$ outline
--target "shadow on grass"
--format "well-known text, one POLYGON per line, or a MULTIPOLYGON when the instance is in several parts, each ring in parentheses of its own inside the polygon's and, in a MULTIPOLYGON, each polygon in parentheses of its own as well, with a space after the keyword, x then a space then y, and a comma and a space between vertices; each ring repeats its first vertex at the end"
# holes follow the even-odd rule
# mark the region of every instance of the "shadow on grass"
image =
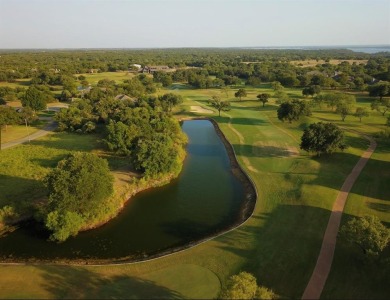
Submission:
POLYGON ((53 136, 49 139, 39 140, 34 140, 30 142, 31 145, 42 146, 47 148, 51 148, 63 150, 74 151, 90 151, 94 149, 100 148, 103 144, 99 142, 101 137, 97 135, 85 135, 62 132, 53 136))
POLYGON ((270 288, 284 298, 300 298, 310 277, 315 265, 330 212, 324 209, 298 205, 280 205, 270 213, 255 214, 247 224, 228 234, 217 239, 222 243, 221 248, 246 259, 247 263, 240 269, 253 273, 258 280, 259 284, 270 288))
POLYGON ((277 108, 274 106, 266 105, 264 108, 260 103, 259 105, 253 106, 243 107, 245 106, 232 106, 232 109, 237 110, 242 110, 257 111, 261 112, 270 111, 276 111, 277 108))
MULTIPOLYGON (((387 299, 390 294, 390 262, 390 247, 389 244, 379 256, 372 256, 364 255, 362 251, 357 245, 348 243, 343 237, 339 235, 337 242, 332 268, 323 291, 321 298, 326 299, 387 299)), ((344 214, 341 222, 341 226, 349 221, 353 216, 344 214)))
POLYGON ((390 212, 390 204, 374 203, 367 203, 367 206, 372 209, 378 211, 382 212, 386 212, 386 213, 390 212))
POLYGON ((33 200, 40 198, 46 195, 46 191, 43 184, 41 180, 28 179, 19 177, 0 174, 0 208, 6 205, 11 205, 19 211, 31 207, 33 200))
POLYGON ((101 299, 180 299, 184 297, 180 294, 167 288, 158 285, 152 281, 142 279, 125 275, 107 276, 102 276, 96 273, 81 267, 61 266, 36 266, 42 274, 43 282, 41 286, 55 298, 60 299, 74 299, 78 298, 101 299))
POLYGON ((213 118, 219 123, 230 123, 233 125, 267 125, 268 123, 261 119, 249 118, 232 118, 221 116, 222 117, 217 116, 213 118))
POLYGON ((250 157, 281 157, 279 158, 295 156, 297 155, 297 149, 289 149, 285 148, 266 145, 262 146, 254 146, 246 144, 245 145, 237 144, 233 144, 233 146, 237 155, 241 156, 250 157))

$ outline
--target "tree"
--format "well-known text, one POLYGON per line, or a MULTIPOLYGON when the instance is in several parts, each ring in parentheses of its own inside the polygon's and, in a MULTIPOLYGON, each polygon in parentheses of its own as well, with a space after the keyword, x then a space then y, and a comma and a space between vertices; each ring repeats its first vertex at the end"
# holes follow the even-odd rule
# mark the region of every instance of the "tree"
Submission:
POLYGON ((272 81, 272 87, 274 91, 284 90, 282 89, 284 89, 283 85, 279 82, 278 81, 274 81, 273 83, 272 81))
POLYGON ((294 100, 292 101, 288 101, 281 104, 280 105, 277 111, 277 115, 279 120, 283 121, 287 120, 291 123, 294 120, 299 120, 300 117, 305 115, 306 116, 310 116, 311 114, 310 108, 306 102, 298 100, 294 100))
POLYGON ((246 91, 244 91, 246 90, 241 88, 234 94, 237 99, 238 97, 241 102, 242 97, 246 97, 247 95, 246 91))
POLYGON ((276 102, 277 103, 279 104, 285 102, 289 101, 290 99, 287 93, 282 89, 278 90, 276 90, 273 97, 277 99, 276 102))
POLYGON ((336 113, 339 113, 341 116, 342 121, 344 122, 346 117, 351 114, 353 109, 356 102, 356 100, 354 96, 353 95, 339 94, 338 95, 336 107, 336 113))
POLYGON ((265 287, 257 285, 256 278, 251 274, 247 272, 241 272, 237 275, 234 275, 230 277, 225 288, 222 291, 219 298, 224 299, 276 299, 275 295, 272 290, 270 290, 265 287))
POLYGON ((31 85, 26 91, 24 95, 21 100, 23 107, 29 107, 34 111, 40 111, 46 109, 47 106, 46 97, 45 93, 39 90, 35 87, 31 85))
POLYGON ((1 147, 2 133, 3 127, 7 128, 7 126, 12 124, 16 124, 20 122, 20 117, 16 111, 12 107, 6 106, 0 106, 0 149, 1 151, 1 147))
POLYGON ((53 232, 50 238, 51 240, 62 241, 66 240, 69 236, 77 234, 81 227, 98 216, 101 212, 105 210, 105 201, 113 192, 113 177, 110 172, 107 161, 91 153, 76 152, 58 163, 57 167, 48 174, 44 181, 48 189, 48 193, 49 197, 47 206, 43 210, 45 217, 45 224, 47 228, 53 232))
POLYGON ((376 110, 382 114, 383 117, 387 111, 390 110, 390 99, 388 98, 384 98, 381 100, 376 100, 371 104, 371 108, 372 110, 376 110))
POLYGON ((177 155, 179 149, 176 146, 174 140, 168 136, 162 133, 155 133, 149 138, 141 138, 137 144, 134 153, 134 164, 136 169, 144 172, 145 177, 155 178, 162 174, 176 173, 181 169, 181 164, 177 155))
POLYGON ((374 216, 363 216, 365 217, 353 218, 346 223, 348 224, 343 225, 340 232, 341 236, 349 242, 357 245, 360 247, 364 254, 368 254, 377 255, 386 247, 390 240, 390 230, 385 226, 381 222, 378 217, 374 216))
POLYGON ((389 95, 390 95, 390 83, 388 82, 382 82, 369 86, 368 90, 370 96, 379 97, 380 99, 378 100, 382 101, 383 97, 389 95))
POLYGON ((262 94, 257 95, 257 97, 259 100, 260 101, 263 103, 263 108, 265 105, 266 102, 267 104, 269 97, 270 99, 270 94, 266 93, 262 93, 262 94))
POLYGON ((256 278, 252 274, 245 272, 241 272, 237 275, 234 275, 230 277, 227 283, 226 289, 222 293, 220 298, 225 299, 254 299, 256 295, 257 287, 256 278))
POLYGON ((314 123, 304 130, 301 140, 300 148, 308 152, 316 152, 318 157, 323 153, 332 153, 338 149, 343 150, 347 147, 344 141, 344 134, 342 130, 338 128, 335 124, 331 123, 324 123, 320 122, 318 123, 314 123))
POLYGON ((313 98, 313 104, 317 105, 320 109, 322 109, 322 105, 325 101, 326 103, 326 98, 322 95, 317 95, 317 96, 313 98))
POLYGON ((360 121, 360 123, 363 117, 368 117, 369 115, 369 114, 366 108, 358 107, 357 109, 356 107, 356 112, 354 114, 355 117, 359 118, 360 121))
POLYGON ((230 87, 225 85, 226 86, 222 86, 221 89, 221 93, 225 93, 225 94, 228 99, 229 95, 230 87))
POLYGON ((210 104, 213 105, 211 106, 218 110, 219 114, 219 116, 221 115, 221 111, 229 111, 230 109, 230 103, 227 101, 221 101, 220 97, 216 96, 213 96, 211 101, 210 99, 210 104))
POLYGON ((164 110, 164 111, 168 112, 171 112, 173 107, 183 102, 183 99, 181 95, 173 94, 174 93, 170 93, 166 94, 163 94, 165 95, 159 97, 159 99, 161 103, 164 110))
POLYGON ((321 92, 321 89, 319 85, 311 85, 313 86, 305 87, 302 91, 303 96, 309 96, 309 95, 313 97, 316 93, 318 96, 321 92))
POLYGON ((327 94, 322 96, 324 100, 324 102, 326 102, 328 107, 330 107, 332 111, 333 111, 339 101, 339 94, 327 94))
POLYGON ((116 122, 111 119, 106 128, 107 132, 107 138, 104 140, 108 147, 111 151, 115 151, 119 154, 125 155, 129 155, 132 153, 133 145, 135 139, 140 133, 136 126, 133 124, 127 125, 120 121, 116 122))

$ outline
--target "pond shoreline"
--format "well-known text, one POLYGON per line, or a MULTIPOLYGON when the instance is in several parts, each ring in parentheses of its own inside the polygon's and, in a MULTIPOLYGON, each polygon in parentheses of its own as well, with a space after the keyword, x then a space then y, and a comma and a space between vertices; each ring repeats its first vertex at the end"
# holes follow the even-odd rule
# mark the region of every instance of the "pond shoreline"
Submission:
MULTIPOLYGON (((239 164, 235 153, 233 147, 227 139, 219 127, 217 122, 213 119, 209 118, 187 118, 180 121, 193 120, 207 120, 212 124, 218 136, 224 145, 230 162, 230 170, 235 177, 243 184, 243 189, 245 194, 245 198, 241 204, 239 213, 237 218, 233 223, 226 227, 211 232, 201 239, 184 244, 160 250, 150 254, 144 254, 140 257, 129 256, 116 259, 98 259, 94 258, 88 259, 52 259, 48 261, 40 259, 30 259, 22 260, 12 259, 0 263, 1 264, 47 264, 70 265, 111 265, 139 263, 164 257, 180 252, 184 251, 213 239, 237 228, 245 223, 251 216, 255 208, 257 197, 257 193, 256 188, 252 180, 239 164)), ((120 208, 116 212, 114 217, 120 213, 128 202, 132 199, 134 195, 142 191, 169 183, 175 176, 171 175, 158 180, 154 180, 151 182, 145 182, 145 185, 137 188, 131 191, 127 191, 126 195, 130 195, 122 204, 120 208)), ((112 219, 111 217, 108 221, 102 222, 97 227, 102 226, 112 219)))

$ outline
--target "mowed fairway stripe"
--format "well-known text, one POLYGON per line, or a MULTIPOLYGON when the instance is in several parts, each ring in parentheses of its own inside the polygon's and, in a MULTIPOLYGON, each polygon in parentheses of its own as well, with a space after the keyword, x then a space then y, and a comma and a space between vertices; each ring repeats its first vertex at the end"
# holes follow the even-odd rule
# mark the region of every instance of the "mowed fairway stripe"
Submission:
POLYGON ((333 260, 337 237, 343 211, 349 193, 354 183, 374 151, 377 145, 373 138, 363 135, 366 138, 370 141, 370 146, 362 155, 360 159, 346 179, 339 193, 333 206, 331 214, 324 236, 319 256, 315 268, 303 294, 302 299, 319 299, 329 274, 333 260))

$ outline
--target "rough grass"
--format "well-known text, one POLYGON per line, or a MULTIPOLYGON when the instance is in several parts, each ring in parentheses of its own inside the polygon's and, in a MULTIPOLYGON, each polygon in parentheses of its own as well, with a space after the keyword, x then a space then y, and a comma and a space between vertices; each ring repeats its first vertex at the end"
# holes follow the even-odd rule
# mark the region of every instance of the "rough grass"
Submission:
MULTIPOLYGON (((375 115, 361 123, 349 116, 345 122, 337 121, 338 117, 326 109, 314 113, 312 117, 290 124, 277 121, 273 99, 264 109, 255 96, 263 92, 270 92, 269 87, 248 89, 250 94, 240 102, 234 98, 234 88, 226 95, 217 90, 193 90, 184 85, 176 85, 173 91, 182 95, 186 101, 176 110, 178 117, 198 116, 202 114, 190 112, 191 104, 209 108, 215 112, 214 117, 229 140, 233 145, 240 163, 248 172, 256 184, 259 196, 253 217, 243 226, 229 233, 187 251, 153 261, 129 265, 93 267, 15 266, 0 266, 0 297, 5 298, 70 298, 90 297, 97 298, 117 297, 160 298, 214 298, 220 285, 206 283, 205 278, 212 278, 214 273, 223 284, 230 275, 243 271, 252 272, 257 278, 259 284, 271 289, 282 297, 297 298, 301 296, 313 270, 333 203, 343 182, 367 146, 367 141, 354 132, 346 132, 350 148, 344 152, 318 158, 313 158, 301 151, 296 155, 282 155, 288 148, 299 149, 299 141, 303 128, 311 122, 333 120, 346 127, 369 133, 379 131, 382 125, 380 115, 375 115), (217 117, 217 112, 209 106, 208 101, 215 93, 224 99, 232 101, 232 110, 217 117)), ((339 240, 331 274, 322 296, 328 298, 383 298, 390 294, 388 264, 384 266, 371 263, 359 263, 355 249, 348 247, 339 240)), ((368 213, 378 215, 384 222, 390 222, 387 203, 390 198, 388 165, 390 161, 389 145, 380 143, 378 149, 353 188, 346 207, 346 215, 360 215, 368 213)), ((64 141, 54 149, 64 151, 74 147, 80 147, 87 151, 96 146, 81 142, 64 141)), ((292 89, 286 92, 298 98, 300 90, 292 89)), ((370 105, 362 95, 359 105, 370 105)), ((14 161, 26 153, 13 156, 14 161)), ((47 166, 54 164, 48 159, 47 166)), ((50 141, 45 141, 46 148, 50 141)))
POLYGON ((90 84, 95 85, 97 84, 99 80, 106 79, 113 80, 117 83, 123 83, 124 80, 130 79, 135 76, 134 73, 125 72, 121 71, 122 72, 108 72, 96 73, 88 74, 90 73, 83 74, 79 74, 75 75, 78 76, 82 75, 86 77, 86 79, 90 84))
POLYGON ((1 142, 2 144, 17 140, 28 136, 38 131, 43 127, 45 123, 43 122, 35 122, 34 124, 30 125, 27 127, 24 125, 17 125, 7 126, 7 128, 2 128, 2 138, 1 142))

